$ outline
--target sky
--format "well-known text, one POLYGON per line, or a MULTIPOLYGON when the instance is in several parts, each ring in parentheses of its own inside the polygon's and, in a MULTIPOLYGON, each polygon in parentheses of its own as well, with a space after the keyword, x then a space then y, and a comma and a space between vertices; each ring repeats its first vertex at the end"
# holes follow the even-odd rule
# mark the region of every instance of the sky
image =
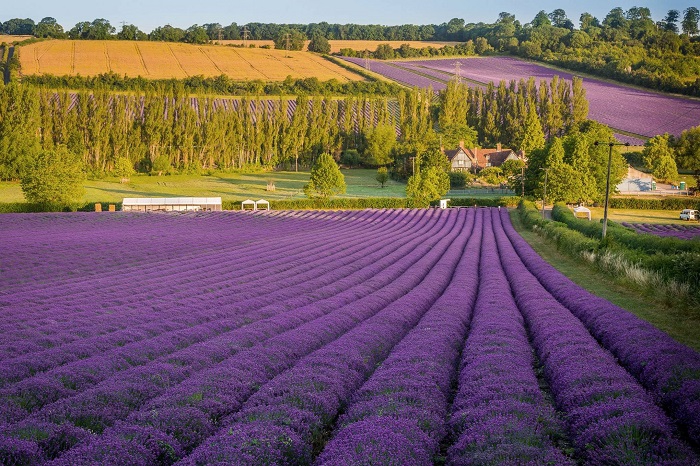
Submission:
POLYGON ((68 31, 78 22, 104 18, 119 30, 123 21, 135 25, 145 32, 150 32, 156 27, 168 24, 185 29, 195 24, 219 23, 225 26, 235 21, 239 26, 250 22, 271 23, 297 23, 306 24, 315 22, 395 25, 404 24, 442 24, 453 18, 463 19, 468 23, 494 23, 500 12, 510 12, 523 24, 531 21, 541 9, 548 13, 558 8, 563 9, 578 28, 580 13, 587 11, 602 20, 611 9, 618 6, 626 10, 632 6, 649 7, 654 20, 661 20, 669 9, 683 10, 696 4, 694 0, 649 0, 644 3, 629 1, 610 2, 601 0, 576 1, 570 0, 544 0, 534 3, 521 0, 393 0, 389 1, 369 0, 346 0, 337 2, 318 0, 291 1, 287 0, 242 1, 238 0, 66 0, 26 0, 12 1, 8 0, 0 10, 0 22, 13 18, 30 18, 37 22, 46 17, 53 17, 68 31))

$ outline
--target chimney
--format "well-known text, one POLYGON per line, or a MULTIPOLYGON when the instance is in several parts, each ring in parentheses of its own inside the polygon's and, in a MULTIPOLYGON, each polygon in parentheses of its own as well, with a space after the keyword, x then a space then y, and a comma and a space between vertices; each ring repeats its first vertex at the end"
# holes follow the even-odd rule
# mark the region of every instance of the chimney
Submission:
POLYGON ((459 145, 459 147, 463 150, 465 149, 464 144, 464 140, 460 140, 459 145))
POLYGON ((501 150, 501 143, 499 143, 501 142, 497 143, 497 151, 500 152, 501 150))

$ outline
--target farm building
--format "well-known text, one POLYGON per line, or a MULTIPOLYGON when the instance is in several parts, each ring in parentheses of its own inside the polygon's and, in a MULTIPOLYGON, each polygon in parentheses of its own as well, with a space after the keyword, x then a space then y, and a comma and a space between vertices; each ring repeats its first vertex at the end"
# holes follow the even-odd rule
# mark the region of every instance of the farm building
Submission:
POLYGON ((451 169, 454 171, 469 171, 476 172, 484 168, 492 166, 497 168, 507 160, 525 160, 525 155, 523 151, 514 152, 512 149, 502 148, 500 143, 494 148, 487 149, 474 147, 475 148, 466 148, 463 141, 460 141, 459 148, 452 150, 446 150, 442 148, 443 153, 447 156, 451 163, 451 169))
POLYGON ((222 202, 221 197, 179 197, 175 198, 123 198, 122 211, 218 211, 222 211, 222 202))

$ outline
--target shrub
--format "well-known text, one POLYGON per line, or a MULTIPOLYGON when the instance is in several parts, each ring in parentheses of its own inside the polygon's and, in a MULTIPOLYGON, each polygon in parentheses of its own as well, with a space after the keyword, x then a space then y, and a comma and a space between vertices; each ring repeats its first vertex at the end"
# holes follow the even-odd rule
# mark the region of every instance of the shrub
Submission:
POLYGON ((21 187, 25 197, 30 203, 44 204, 65 206, 73 203, 80 199, 84 193, 83 182, 85 178, 84 166, 82 160, 75 154, 71 152, 64 146, 58 146, 54 149, 40 152, 21 179, 21 187))

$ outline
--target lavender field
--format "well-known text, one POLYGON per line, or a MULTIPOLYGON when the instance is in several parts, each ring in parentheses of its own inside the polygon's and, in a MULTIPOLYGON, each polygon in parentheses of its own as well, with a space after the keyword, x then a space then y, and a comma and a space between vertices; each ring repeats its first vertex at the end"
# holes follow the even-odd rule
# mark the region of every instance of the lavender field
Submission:
MULTIPOLYGON (((596 120, 618 130, 648 137, 666 133, 678 136, 685 130, 698 125, 700 121, 700 100, 673 96, 637 89, 620 84, 615 84, 592 78, 584 78, 583 83, 590 105, 589 118, 596 120)), ((432 60, 419 60, 388 62, 372 61, 370 65, 372 70, 404 84, 427 88, 426 81, 435 89, 439 88, 434 83, 443 83, 454 75, 456 62, 460 63, 460 75, 468 80, 483 83, 527 79, 534 76, 536 82, 550 80, 555 74, 568 81, 572 81, 572 74, 559 71, 512 57, 482 57, 478 58, 455 58, 432 60), (384 70, 393 66, 392 74, 401 73, 401 79, 397 79, 391 74, 385 74, 384 70), (429 80, 426 75, 433 76, 435 80, 429 80)), ((643 141, 626 136, 622 142, 643 143, 643 141)))
POLYGON ((0 465, 220 465, 277 464, 292 465, 569 464, 698 465, 697 448, 700 444, 700 355, 624 310, 581 289, 542 260, 513 229, 506 209, 455 209, 271 212, 6 214, 0 217, 0 317, 0 465))
POLYGON ((633 223, 627 223, 625 222, 621 225, 633 229, 639 233, 650 234, 662 237, 676 237, 682 239, 692 239, 700 236, 700 225, 655 224, 633 223))

